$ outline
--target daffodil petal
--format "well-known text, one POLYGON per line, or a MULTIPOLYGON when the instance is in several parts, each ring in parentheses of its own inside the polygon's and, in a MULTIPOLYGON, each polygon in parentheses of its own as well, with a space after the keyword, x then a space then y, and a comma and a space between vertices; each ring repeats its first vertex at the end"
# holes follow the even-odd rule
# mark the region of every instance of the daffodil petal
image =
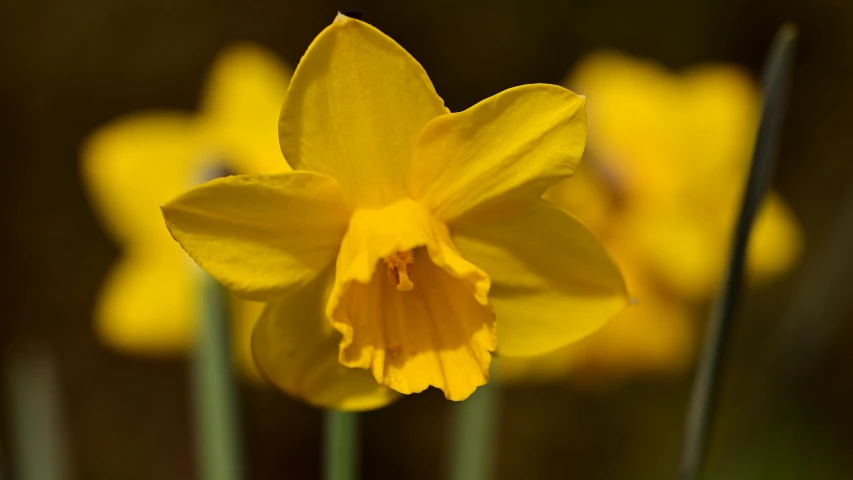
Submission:
POLYGON ((333 282, 334 269, 330 267, 306 286, 282 299, 269 303, 255 327, 252 337, 252 348, 255 360, 262 375, 279 388, 292 395, 319 406, 344 410, 367 410, 381 407, 399 398, 399 394, 377 382, 370 372, 363 369, 345 367, 338 360, 338 345, 341 335, 334 330, 324 316, 324 306, 333 282))
POLYGON ((283 158, 279 147, 276 125, 292 73, 272 53, 261 47, 250 43, 241 43, 229 47, 217 58, 209 78, 199 119, 208 144, 238 173, 274 173, 291 170, 283 158))
POLYGON ((463 112, 438 117, 427 125, 419 137, 412 165, 412 192, 440 221, 451 222, 468 213, 480 221, 528 206, 539 198, 546 188, 573 173, 582 156, 586 138, 585 100, 560 86, 537 84, 517 87, 502 92, 479 103, 463 112))
POLYGON ((349 218, 349 208, 337 182, 330 177, 312 172, 288 172, 274 175, 248 175, 227 177, 214 180, 191 190, 161 207, 167 226, 172 235, 198 264, 235 293, 249 299, 268 300, 290 289, 304 285, 313 278, 334 259, 349 218))
POLYGON ((595 165, 619 183, 619 187, 629 192, 670 199, 677 184, 676 174, 681 172, 680 165, 691 165, 693 162, 684 162, 671 147, 675 139, 682 140, 686 127, 680 111, 686 103, 686 94, 678 79, 655 64, 634 59, 615 52, 604 51, 591 54, 580 62, 566 85, 594 100, 588 108, 590 123, 596 126, 589 138, 589 152, 594 155, 595 165))
POLYGON ((87 140, 83 148, 81 170, 92 204, 113 239, 124 246, 130 243, 167 245, 171 242, 167 233, 162 227, 162 219, 156 207, 186 189, 192 171, 199 161, 198 154, 197 130, 190 117, 181 113, 154 112, 126 117, 100 129, 87 140))
POLYGON ((377 381, 405 394, 420 392, 430 386, 442 389, 449 400, 464 400, 479 386, 487 383, 491 354, 495 347, 494 315, 488 301, 489 279, 481 270, 461 257, 452 244, 447 230, 414 201, 406 200, 382 209, 355 212, 338 256, 336 280, 326 311, 335 328, 343 334, 339 360, 346 366, 370 369, 377 381), (389 268, 382 259, 399 251, 412 251, 414 261, 408 274, 413 285, 409 291, 401 291, 388 274, 389 268))
POLYGON ((611 224, 615 221, 614 216, 619 212, 615 209, 619 205, 619 200, 611 189, 594 170, 594 166, 587 162, 583 162, 572 177, 562 180, 550 188, 541 197, 575 216, 600 237, 605 238, 611 224))
POLYGON ((574 363, 578 363, 595 373, 607 370, 613 373, 620 372, 624 374, 653 372, 675 374, 683 373, 693 359, 698 320, 687 304, 669 299, 658 293, 638 293, 638 303, 627 308, 601 329, 577 343, 565 348, 567 354, 575 358, 574 363))
POLYGON ((102 340, 113 348, 150 355, 170 355, 185 351, 192 338, 196 310, 194 298, 187 293, 192 291, 191 269, 186 268, 186 255, 174 244, 164 226, 156 206, 180 193, 187 185, 186 180, 197 161, 197 129, 188 115, 172 112, 153 112, 122 118, 100 129, 88 138, 82 150, 81 171, 93 206, 110 236, 124 251, 105 280, 95 306, 95 328, 102 340))
POLYGON ((282 152, 294 169, 314 170, 335 177, 356 205, 375 207, 389 204, 408 195, 409 170, 414 144, 419 133, 430 120, 447 112, 423 68, 398 44, 375 28, 361 21, 339 14, 335 21, 314 40, 298 65, 286 96, 280 119, 279 132, 282 152))
MULTIPOLYGON (((498 364, 502 383, 515 384, 569 379, 608 385, 636 373, 649 374, 678 375, 688 368, 695 352, 698 322, 695 309, 660 285, 659 279, 639 263, 632 245, 622 245, 618 242, 608 245, 608 251, 618 263, 635 301, 600 329, 579 341, 542 356, 530 357, 503 357, 498 364)), ((562 200, 569 193, 570 185, 563 185, 556 198, 562 200)), ((578 179, 574 177, 564 183, 571 184, 578 179)))
POLYGON ((750 273, 762 280, 779 275, 790 269, 798 259, 801 253, 803 245, 802 234, 796 218, 782 199, 775 192, 771 192, 764 201, 759 211, 750 237, 748 249, 748 258, 750 273))
POLYGON ((194 283, 186 255, 177 248, 165 250, 135 251, 126 252, 107 276, 96 305, 95 318, 96 331, 107 345, 120 350, 156 356, 166 356, 185 352, 192 342, 196 324, 197 296, 193 295, 194 283))
POLYGON ((653 296, 643 295, 639 303, 631 306, 599 330, 577 342, 544 355, 533 357, 502 357, 498 363, 501 382, 508 385, 519 384, 551 383, 571 378, 600 383, 611 383, 633 374, 648 374, 677 375, 683 373, 689 365, 694 353, 697 322, 686 305, 661 299, 653 296))
POLYGON ((489 297, 495 311, 499 336, 498 353, 508 356, 528 356, 546 353, 573 342, 596 330, 627 306, 627 291, 621 273, 594 235, 577 220, 548 202, 540 201, 522 213, 496 222, 458 230, 454 234, 453 238, 464 258, 486 271, 493 283, 489 297))
MULTIPOLYGON (((733 207, 724 213, 695 208, 686 209, 680 204, 662 205, 656 204, 640 205, 634 207, 632 214, 624 216, 619 226, 623 229, 620 233, 625 240, 629 239, 638 251, 642 252, 644 262, 668 288, 684 297, 699 300, 707 297, 717 286, 724 272, 729 241, 735 219, 733 207)), ((726 208, 732 206, 730 201, 726 208)))

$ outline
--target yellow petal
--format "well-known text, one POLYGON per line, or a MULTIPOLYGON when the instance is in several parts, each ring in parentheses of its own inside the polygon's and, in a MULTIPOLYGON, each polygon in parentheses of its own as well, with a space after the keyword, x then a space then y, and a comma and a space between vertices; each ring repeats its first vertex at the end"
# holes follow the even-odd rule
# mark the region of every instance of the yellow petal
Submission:
POLYGON ((171 355, 185 351, 192 341, 195 322, 196 304, 189 260, 163 227, 162 218, 157 206, 189 186, 188 179, 200 159, 196 156, 198 148, 197 130, 187 115, 163 112, 137 115, 118 120, 98 130, 86 142, 83 148, 81 169, 91 202, 111 237, 122 249, 122 254, 105 280, 95 306, 95 327, 102 340, 111 347, 135 353, 154 355, 171 355))
POLYGON ((586 139, 586 123, 584 99, 559 86, 539 84, 521 86, 507 90, 485 100, 463 112, 442 116, 429 123, 419 137, 412 166, 412 189, 414 198, 419 199, 439 220, 447 222, 473 211, 482 221, 485 208, 492 213, 505 212, 509 205, 520 203, 525 207, 536 200, 549 186, 574 172, 583 152, 586 139))
POLYGON ((573 379, 596 384, 612 384, 634 374, 678 375, 685 371, 693 357, 698 323, 687 306, 651 295, 640 294, 639 304, 630 306, 599 330, 580 341, 542 356, 532 357, 502 357, 499 363, 501 382, 507 384, 524 384, 543 383, 573 379))
POLYGON ((87 140, 82 152, 82 174, 92 203, 114 240, 123 245, 131 242, 164 245, 172 242, 162 227, 162 218, 156 207, 190 186, 191 173, 199 161, 196 129, 189 117, 181 114, 164 112, 133 116, 113 122, 108 126, 100 129, 87 140))
MULTIPOLYGON (((97 300, 95 318, 96 331, 103 342, 112 348, 128 353, 162 357, 186 354, 196 342, 197 315, 201 292, 197 291, 199 270, 176 242, 170 241, 168 249, 148 248, 126 250, 107 277, 97 300)), ((235 363, 245 377, 251 380, 261 381, 251 351, 251 332, 263 309, 263 304, 231 297, 232 346, 235 363)))
POLYGON ((622 268, 631 292, 638 302, 627 307, 602 328, 578 342, 543 356, 528 358, 502 358, 499 364, 502 383, 532 383, 559 380, 578 379, 588 382, 611 384, 633 374, 649 374, 676 375, 684 372, 694 357, 695 342, 700 325, 697 309, 670 296, 634 262, 630 262, 631 251, 611 250, 622 268))
POLYGON ((627 292, 621 273, 594 235, 574 218, 545 201, 541 201, 521 214, 488 224, 456 231, 453 238, 465 258, 485 270, 493 282, 489 298, 498 317, 499 354, 509 356, 526 356, 542 354, 576 341, 594 331, 621 311, 627 305, 627 292))
POLYGON ((314 170, 335 177, 357 205, 375 207, 389 204, 407 196, 412 149, 419 132, 433 118, 447 112, 423 68, 398 44, 378 30, 365 23, 339 14, 335 21, 312 42, 297 68, 286 97, 280 119, 279 132, 282 152, 294 169, 314 170))
POLYGON ((579 63, 567 85, 591 99, 588 110, 590 121, 595 127, 589 138, 589 153, 593 155, 597 167, 608 172, 608 176, 617 180, 619 185, 630 192, 645 195, 671 195, 677 169, 681 159, 676 148, 682 137, 683 117, 679 110, 684 103, 684 93, 678 79, 653 63, 640 61, 612 52, 601 52, 590 55, 579 63))
POLYGON ((607 234, 615 220, 614 216, 618 215, 619 200, 609 185, 603 181, 590 163, 584 161, 578 168, 575 175, 559 182, 547 190, 542 198, 559 206, 567 212, 575 216, 591 229, 597 235, 604 240, 607 234))
MULTIPOLYGON (((631 242, 642 254, 645 262, 672 290, 692 299, 707 298, 718 286, 723 276, 739 206, 739 198, 720 194, 718 205, 705 208, 685 208, 684 204, 677 203, 666 206, 636 208, 632 214, 627 214, 620 221, 621 243, 631 242)), ((748 255, 749 274, 757 281, 763 282, 781 274, 792 267, 798 258, 802 247, 801 233, 794 217, 777 194, 771 192, 763 202, 751 234, 748 255)))
POLYGON ((734 205, 711 210, 688 208, 676 201, 667 206, 662 205, 655 209, 653 204, 634 208, 623 216, 613 240, 625 244, 631 242, 643 261, 669 289, 688 299, 699 300, 708 297, 717 287, 725 268, 734 220, 734 205), (730 212, 722 212, 722 208, 729 208, 730 212))
POLYGON ((695 339, 700 322, 695 313, 686 304, 674 301, 656 292, 637 288, 638 303, 627 308, 601 329, 583 340, 566 348, 565 354, 572 357, 577 368, 583 368, 593 375, 600 375, 604 370, 614 377, 634 373, 647 373, 676 374, 683 373, 693 358, 695 339))
POLYGON ((757 120, 759 101, 755 84, 747 74, 732 66, 716 65, 689 70, 683 73, 672 72, 654 63, 612 52, 598 52, 581 61, 567 84, 593 100, 589 107, 590 122, 597 127, 589 140, 589 152, 602 170, 630 194, 667 202, 675 196, 690 198, 703 191, 694 185, 714 183, 713 191, 728 187, 724 183, 740 185, 750 153, 757 120))
POLYGON ((750 237, 748 251, 749 272, 760 280, 764 280, 782 274, 793 266, 800 256, 803 245, 802 233, 795 217, 783 200, 776 193, 771 192, 764 201, 759 211, 750 237))
POLYGON ((231 46, 219 56, 212 70, 208 83, 199 120, 205 133, 208 145, 238 173, 276 173, 290 169, 282 157, 276 125, 292 73, 276 57, 273 53, 257 45, 244 43, 231 46))
POLYGON ((171 355, 185 351, 192 342, 195 330, 198 295, 195 294, 191 265, 183 252, 169 244, 173 248, 126 252, 114 267, 106 279, 97 303, 95 317, 97 333, 107 345, 120 350, 149 355, 171 355))
POLYGON ((173 236, 197 263, 232 291, 249 299, 269 299, 292 288, 302 286, 313 278, 334 259, 349 218, 349 210, 340 188, 333 178, 312 172, 289 172, 273 175, 248 175, 220 178, 193 189, 162 207, 166 223, 173 236))
POLYGON ((689 150, 691 161, 675 165, 689 181, 690 186, 699 184, 709 178, 726 179, 740 189, 747 176, 760 114, 760 97, 757 83, 744 71, 736 67, 723 65, 709 65, 689 70, 683 75, 686 98, 684 102, 682 117, 691 143, 681 145, 689 150))
POLYGON ((340 346, 340 360, 344 365, 370 369, 377 381, 403 393, 417 393, 431 385, 442 389, 449 400, 464 400, 479 386, 487 382, 491 351, 495 349, 494 316, 487 300, 489 279, 482 271, 459 256, 445 227, 437 222, 417 202, 406 200, 382 209, 355 211, 338 257, 335 287, 327 307, 327 315, 343 336, 340 346), (383 259, 397 252, 412 252, 413 260, 408 275, 412 283, 410 292, 398 287, 383 259))
POLYGON ((262 374, 272 383, 286 392, 315 405, 346 410, 366 410, 382 407, 400 396, 392 390, 378 383, 369 372, 362 369, 344 367, 338 360, 338 345, 341 335, 334 330, 324 316, 324 302, 328 297, 333 281, 333 268, 329 267, 309 284, 284 298, 269 304, 257 324, 252 337, 252 344, 255 360, 262 374))

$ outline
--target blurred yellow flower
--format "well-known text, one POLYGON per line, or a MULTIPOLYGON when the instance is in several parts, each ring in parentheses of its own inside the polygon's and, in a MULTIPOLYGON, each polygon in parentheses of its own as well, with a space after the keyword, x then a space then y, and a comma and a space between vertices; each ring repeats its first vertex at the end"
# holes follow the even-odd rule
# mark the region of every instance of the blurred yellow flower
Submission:
MULTIPOLYGON (((105 282, 96 304, 96 329, 102 339, 113 348, 140 354, 170 355, 186 351, 195 338, 199 296, 195 290, 199 271, 163 228, 159 205, 200 181, 213 170, 223 168, 244 173, 273 173, 289 169, 278 147, 275 123, 289 82, 290 72, 269 52, 257 46, 242 44, 224 50, 213 67, 200 110, 197 114, 166 111, 134 114, 111 123, 95 132, 87 141, 82 151, 82 173, 91 201, 109 234, 121 249, 121 255, 105 282)), ((250 349, 251 331, 263 305, 235 299, 232 303, 235 351, 239 363, 249 372, 255 372, 250 349)))
MULTIPOLYGON (((757 126, 760 103, 756 85, 747 75, 730 66, 706 66, 674 74, 654 64, 613 53, 594 54, 581 63, 567 84, 590 98, 589 114, 592 124, 586 161, 576 176, 553 187, 544 196, 579 217, 598 235, 623 269, 629 289, 639 302, 588 339, 533 363, 501 362, 510 381, 553 378, 553 374, 582 369, 594 372, 608 370, 619 375, 645 370, 680 372, 691 360, 702 315, 699 307, 712 296, 726 268, 731 232, 737 216, 757 126)), ((796 262, 802 245, 798 224, 777 194, 771 193, 763 206, 751 238, 749 253, 749 275, 757 280, 767 279, 784 272, 796 262)))
POLYGON ((501 92, 460 113, 449 113, 421 66, 397 43, 366 23, 341 15, 312 42, 297 68, 284 102, 279 127, 281 149, 295 171, 273 175, 244 175, 218 179, 193 189, 163 206, 165 221, 173 236, 202 267, 239 295, 269 303, 253 332, 254 356, 263 374, 281 389, 315 404, 353 410, 377 408, 404 394, 420 392, 430 386, 442 389, 449 400, 462 400, 488 381, 491 355, 496 349, 508 356, 536 355, 561 347, 590 333, 622 309, 628 299, 621 274, 593 235, 575 219, 540 198, 546 188, 573 173, 585 146, 586 120, 583 99, 558 85, 526 85, 501 92))

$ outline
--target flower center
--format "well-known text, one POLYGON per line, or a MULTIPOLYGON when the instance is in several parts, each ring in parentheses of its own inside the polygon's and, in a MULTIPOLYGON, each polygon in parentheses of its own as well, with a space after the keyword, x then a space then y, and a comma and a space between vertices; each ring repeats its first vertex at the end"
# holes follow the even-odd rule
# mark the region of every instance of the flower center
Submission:
POLYGON ((389 280, 396 285, 398 291, 411 291, 414 285, 410 279, 411 267, 414 263, 413 251, 407 250, 390 255, 384 259, 387 265, 387 271, 389 280))

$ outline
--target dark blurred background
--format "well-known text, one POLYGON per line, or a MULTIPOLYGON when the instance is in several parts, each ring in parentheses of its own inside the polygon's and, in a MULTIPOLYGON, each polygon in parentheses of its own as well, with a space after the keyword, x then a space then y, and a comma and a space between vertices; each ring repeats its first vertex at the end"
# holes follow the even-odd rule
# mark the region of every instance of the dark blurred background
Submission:
MULTIPOLYGON (((853 470, 853 344, 851 271, 827 272, 825 266, 849 260, 851 245, 831 241, 853 228, 837 221, 853 181, 853 6, 849 0, 781 1, 497 1, 484 5, 455 1, 412 2, 182 1, 3 1, 0 10, 0 127, 2 134, 3 280, 0 326, 1 359, 23 345, 43 345, 55 362, 72 479, 195 479, 187 361, 158 361, 116 354, 98 342, 91 327, 93 300, 117 250, 103 232, 86 200, 78 171, 80 142, 94 129, 123 114, 153 109, 195 110, 208 67, 222 47, 236 40, 251 40, 271 48, 293 67, 316 34, 332 21, 337 9, 362 9, 365 19, 396 40, 421 62, 451 110, 461 110, 508 87, 533 82, 559 83, 583 54, 609 46, 677 68, 710 61, 737 63, 758 75, 772 36, 781 22, 794 21, 800 32, 793 92, 774 183, 803 225, 807 248, 802 263, 787 279, 745 297, 733 344, 711 456, 712 478, 842 479, 853 470), (790 323, 792 304, 805 291, 812 296, 809 320, 790 323)), ((608 389, 566 384, 507 389, 502 393, 498 466, 499 478, 672 479, 677 463, 690 377, 670 379, 635 378, 608 389)), ((362 478, 438 479, 445 473, 449 433, 444 422, 454 406, 434 390, 363 415, 362 478)), ((248 478, 319 478, 321 413, 268 388, 240 387, 248 478)), ((0 478, 12 475, 8 409, 3 407, 0 428, 0 478)))

